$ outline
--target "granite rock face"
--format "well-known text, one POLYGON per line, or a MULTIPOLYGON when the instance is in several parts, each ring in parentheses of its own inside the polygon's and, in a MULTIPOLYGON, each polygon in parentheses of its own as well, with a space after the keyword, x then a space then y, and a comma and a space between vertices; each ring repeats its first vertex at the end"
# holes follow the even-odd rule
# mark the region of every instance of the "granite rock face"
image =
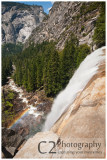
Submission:
POLYGON ((2 42, 5 43, 16 43, 18 42, 25 43, 25 42, 31 34, 32 30, 36 28, 43 20, 45 16, 45 14, 43 10, 42 6, 31 6, 23 4, 11 2, 3 2, 2 5, 2 42))
POLYGON ((75 34, 78 38, 79 40, 79 44, 82 44, 87 43, 90 47, 91 45, 92 51, 95 47, 93 43, 92 45, 92 37, 94 33, 95 25, 97 19, 99 15, 99 7, 88 10, 91 6, 95 5, 90 2, 85 2, 85 9, 83 9, 84 8, 84 3, 82 2, 55 2, 50 10, 49 14, 44 20, 41 24, 40 26, 33 30, 31 35, 25 44, 25 48, 29 46, 29 42, 40 43, 47 40, 49 41, 54 40, 52 41, 56 41, 56 48, 60 50, 64 49, 65 41, 70 38, 71 32, 75 34), (82 9, 85 10, 83 12, 82 9))
POLYGON ((7 158, 11 158, 15 155, 18 150, 18 149, 22 144, 24 141, 24 139, 21 135, 10 129, 4 128, 2 128, 2 147, 3 157, 7 158))

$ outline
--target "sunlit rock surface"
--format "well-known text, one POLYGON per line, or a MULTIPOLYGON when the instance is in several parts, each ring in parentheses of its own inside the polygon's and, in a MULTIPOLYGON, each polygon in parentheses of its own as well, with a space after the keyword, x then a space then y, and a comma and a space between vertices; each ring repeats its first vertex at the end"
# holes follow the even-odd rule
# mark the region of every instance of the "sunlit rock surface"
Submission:
MULTIPOLYGON (((33 30, 31 35, 28 39, 25 44, 25 48, 29 46, 29 42, 34 42, 35 44, 40 43, 47 40, 51 41, 52 40, 57 42, 56 44, 56 48, 60 50, 62 50, 64 47, 66 40, 70 38, 71 32, 73 32, 78 37, 80 46, 82 44, 83 44, 87 43, 91 48, 95 50, 95 46, 93 46, 92 42, 92 37, 94 33, 95 25, 97 19, 99 15, 99 9, 98 7, 90 12, 85 13, 81 14, 81 9, 84 4, 83 2, 71 2, 67 1, 69 2, 55 2, 49 12, 49 14, 44 20, 39 27, 33 30)), ((86 10, 88 9, 91 3, 92 2, 85 2, 86 6, 86 10)))
POLYGON ((31 6, 18 3, 14 3, 4 2, 2 4, 2 42, 5 43, 15 43, 20 42, 24 43, 28 38, 31 34, 32 30, 36 28, 43 20, 45 16, 45 14, 43 10, 42 6, 31 6))

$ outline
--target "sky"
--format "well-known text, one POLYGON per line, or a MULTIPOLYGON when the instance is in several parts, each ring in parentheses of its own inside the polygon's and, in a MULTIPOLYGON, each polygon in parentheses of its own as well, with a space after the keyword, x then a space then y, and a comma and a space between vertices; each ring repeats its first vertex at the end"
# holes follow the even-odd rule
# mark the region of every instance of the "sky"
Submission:
POLYGON ((17 2, 26 4, 31 5, 40 5, 44 8, 44 12, 48 14, 50 9, 51 9, 51 8, 53 4, 53 2, 49 1, 44 1, 46 2, 38 1, 40 2, 36 1, 17 1, 17 2))

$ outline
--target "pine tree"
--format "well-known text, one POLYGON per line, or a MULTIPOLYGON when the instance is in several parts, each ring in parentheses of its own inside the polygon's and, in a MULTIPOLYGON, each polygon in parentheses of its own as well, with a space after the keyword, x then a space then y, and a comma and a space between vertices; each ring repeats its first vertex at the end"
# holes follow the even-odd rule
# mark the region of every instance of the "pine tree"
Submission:
POLYGON ((98 49, 99 48, 103 46, 105 46, 106 41, 105 38, 105 34, 106 36, 105 31, 106 33, 105 26, 106 28, 105 21, 105 2, 100 2, 101 4, 100 16, 98 18, 96 22, 96 30, 95 28, 93 39, 98 49))
POLYGON ((38 56, 37 59, 37 79, 36 77, 37 83, 37 88, 40 88, 43 84, 43 69, 42 71, 43 67, 42 62, 42 57, 38 56))
POLYGON ((47 85, 46 90, 46 94, 49 96, 55 96, 59 91, 61 89, 60 80, 59 68, 60 64, 58 52, 54 50, 53 53, 51 53, 50 59, 48 65, 47 78, 47 82, 46 87, 47 85))
POLYGON ((24 71, 23 80, 23 84, 25 88, 27 88, 28 80, 27 70, 24 71))
POLYGON ((16 76, 15 80, 16 78, 16 82, 20 87, 22 84, 22 75, 23 77, 22 71, 22 67, 20 63, 19 64, 17 67, 15 76, 16 76), (19 66, 20 66, 20 67, 19 68, 19 66))
POLYGON ((62 62, 62 68, 61 66, 62 70, 61 68, 62 72, 61 78, 62 80, 62 87, 65 87, 66 85, 69 81, 69 80, 72 76, 74 72, 75 68, 75 60, 74 56, 75 58, 76 46, 74 45, 74 41, 73 43, 71 39, 70 41, 67 41, 65 47, 63 51, 62 60, 61 64, 62 62))
POLYGON ((90 54, 90 47, 86 44, 82 44, 84 45, 80 45, 78 48, 77 62, 77 67, 79 67, 80 63, 84 60, 87 55, 90 54))
POLYGON ((31 73, 31 72, 28 68, 28 77, 27 90, 28 92, 33 91, 34 86, 33 85, 32 81, 33 81, 31 73))

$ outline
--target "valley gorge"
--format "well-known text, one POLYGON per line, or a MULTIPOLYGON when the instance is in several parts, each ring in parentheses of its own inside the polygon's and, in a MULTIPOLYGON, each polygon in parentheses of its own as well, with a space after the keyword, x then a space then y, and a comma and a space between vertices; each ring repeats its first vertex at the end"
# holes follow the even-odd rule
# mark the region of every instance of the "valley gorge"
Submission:
POLYGON ((106 118, 105 113, 105 62, 106 47, 105 10, 105 2, 78 2, 68 1, 64 2, 43 2, 35 4, 26 4, 18 2, 2 2, 2 55, 2 127, 2 158, 11 158, 15 159, 28 158, 47 158, 51 159, 56 158, 105 158, 105 152, 106 148, 105 139, 105 122, 106 118), (45 13, 47 8, 49 14, 45 13))

